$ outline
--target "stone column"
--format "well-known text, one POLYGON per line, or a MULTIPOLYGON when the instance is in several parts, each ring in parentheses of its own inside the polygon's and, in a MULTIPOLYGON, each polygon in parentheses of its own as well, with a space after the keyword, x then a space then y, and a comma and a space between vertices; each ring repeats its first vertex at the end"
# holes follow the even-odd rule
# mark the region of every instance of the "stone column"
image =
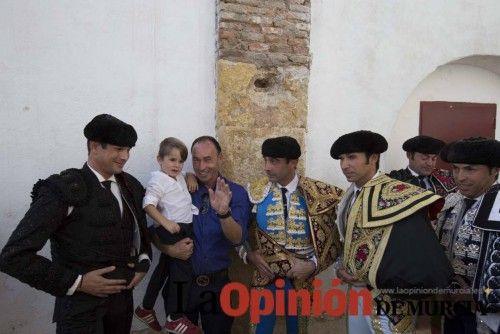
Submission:
MULTIPOLYGON (((223 175, 244 185, 256 178, 264 175, 260 150, 263 140, 269 137, 288 135, 296 137, 304 151, 299 167, 299 173, 304 171, 303 163, 305 154, 304 140, 307 123, 308 88, 310 59, 309 50, 310 10, 310 0, 220 0, 218 4, 217 93, 216 132, 224 153, 223 175)), ((248 284, 251 277, 252 270, 233 255, 232 278, 248 284)), ((248 333, 248 316, 235 321, 232 333, 248 333)), ((278 324, 274 333, 284 333, 283 324, 278 324)))
MULTIPOLYGON (((218 6, 218 17, 217 112, 216 132, 225 153, 224 172, 228 177, 245 184, 250 180, 262 174, 262 161, 260 153, 260 147, 263 140, 271 136, 290 135, 296 138, 304 149, 307 115, 307 97, 310 57, 309 52, 310 0, 220 0, 218 6)), ((303 171, 303 163, 299 168, 303 171)))

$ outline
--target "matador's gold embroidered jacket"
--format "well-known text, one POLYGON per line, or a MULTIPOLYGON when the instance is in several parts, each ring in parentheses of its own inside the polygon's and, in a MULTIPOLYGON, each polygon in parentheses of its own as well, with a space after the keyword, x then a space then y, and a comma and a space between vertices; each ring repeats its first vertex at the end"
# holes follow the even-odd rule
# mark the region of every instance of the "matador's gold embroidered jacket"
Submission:
MULTIPOLYGON (((332 264, 340 253, 340 243, 338 231, 335 225, 336 215, 336 207, 342 195, 342 189, 305 177, 299 177, 298 191, 305 203, 308 229, 310 233, 310 243, 314 249, 314 254, 318 262, 316 273, 320 272, 332 264)), ((267 234, 255 226, 255 221, 251 224, 256 230, 256 240, 252 246, 261 250, 265 258, 275 273, 286 273, 289 264, 286 257, 291 255, 278 241, 273 239, 271 234, 267 234)), ((278 186, 270 182, 267 177, 249 184, 248 189, 250 200, 257 208, 268 196, 272 196, 278 186)), ((261 286, 269 283, 257 273, 254 276, 254 285, 261 286)), ((270 207, 275 211, 274 218, 282 213, 282 205, 277 201, 270 207), (278 210, 274 210, 275 205, 278 210)), ((274 219, 273 224, 277 224, 278 220, 284 223, 284 218, 274 219)))
MULTIPOLYGON (((443 205, 444 201, 440 196, 408 183, 393 179, 385 175, 381 175, 369 181, 363 186, 359 195, 353 202, 354 190, 353 185, 347 190, 339 205, 338 211, 339 213, 337 223, 341 237, 344 241, 343 254, 343 264, 357 280, 363 281, 377 289, 377 274, 395 223, 401 222, 425 207, 429 207, 429 216, 437 215, 443 205)), ((438 255, 442 256, 442 250, 438 255)))

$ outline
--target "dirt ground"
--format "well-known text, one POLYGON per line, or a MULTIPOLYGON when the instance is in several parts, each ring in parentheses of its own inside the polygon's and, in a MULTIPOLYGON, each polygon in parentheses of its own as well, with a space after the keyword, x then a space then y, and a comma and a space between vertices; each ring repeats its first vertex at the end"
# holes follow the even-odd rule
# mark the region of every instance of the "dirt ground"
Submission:
MULTIPOLYGON (((310 324, 308 333, 319 334, 328 334, 332 333, 339 334, 347 334, 345 326, 345 317, 341 317, 337 318, 320 318, 310 324)), ((416 334, 431 334, 430 326, 428 319, 421 318, 418 323, 416 334)), ((132 334, 153 334, 158 333, 153 331, 145 329, 146 330, 134 331, 133 330, 132 334)), ((279 324, 279 327, 275 328, 274 334, 281 334, 286 332, 282 326, 284 324, 279 324)), ((234 330, 232 334, 249 334, 247 333, 240 333, 234 330)))

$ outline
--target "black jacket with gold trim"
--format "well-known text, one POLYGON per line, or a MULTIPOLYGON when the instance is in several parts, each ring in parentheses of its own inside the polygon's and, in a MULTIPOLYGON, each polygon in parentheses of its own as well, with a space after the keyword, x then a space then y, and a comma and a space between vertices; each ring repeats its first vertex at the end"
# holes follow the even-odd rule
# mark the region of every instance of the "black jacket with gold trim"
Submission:
POLYGON ((430 216, 436 216, 442 207, 444 202, 440 196, 416 186, 393 179, 385 175, 380 175, 366 183, 362 188, 361 192, 351 205, 355 186, 350 187, 339 205, 339 217, 337 221, 340 233, 344 240, 343 266, 358 280, 363 281, 374 288, 425 288, 446 287, 452 276, 451 267, 430 223, 430 216))

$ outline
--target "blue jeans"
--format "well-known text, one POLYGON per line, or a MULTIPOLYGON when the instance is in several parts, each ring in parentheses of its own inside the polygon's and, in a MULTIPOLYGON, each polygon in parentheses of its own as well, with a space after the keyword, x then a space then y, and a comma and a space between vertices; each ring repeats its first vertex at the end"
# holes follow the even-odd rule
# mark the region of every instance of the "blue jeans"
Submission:
MULTIPOLYGON (((260 321, 256 327, 256 334, 266 334, 273 333, 274 328, 276 321, 276 314, 274 309, 271 314, 262 316, 260 317, 260 321)), ((286 322, 287 334, 298 334, 298 316, 286 315, 286 322)), ((288 309, 288 291, 294 289, 293 285, 290 279, 284 277, 285 285, 283 289, 285 297, 285 313, 288 309)), ((276 301, 276 287, 273 283, 265 286, 264 288, 272 292, 274 296, 274 300, 276 301)), ((262 297, 259 302, 259 309, 263 309, 265 305, 265 301, 262 297)))

